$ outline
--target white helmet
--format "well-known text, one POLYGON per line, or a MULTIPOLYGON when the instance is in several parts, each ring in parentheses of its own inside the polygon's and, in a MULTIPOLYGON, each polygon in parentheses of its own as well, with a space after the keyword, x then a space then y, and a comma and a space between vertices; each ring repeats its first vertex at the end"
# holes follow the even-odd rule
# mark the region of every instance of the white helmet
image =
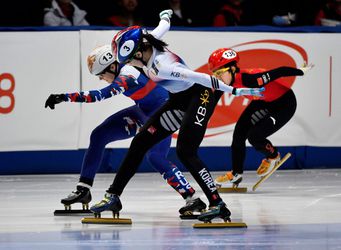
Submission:
POLYGON ((111 45, 106 45, 98 47, 91 52, 87 58, 87 62, 88 68, 91 74, 96 75, 100 74, 102 72, 108 68, 111 64, 115 62, 115 58, 111 50, 111 45))

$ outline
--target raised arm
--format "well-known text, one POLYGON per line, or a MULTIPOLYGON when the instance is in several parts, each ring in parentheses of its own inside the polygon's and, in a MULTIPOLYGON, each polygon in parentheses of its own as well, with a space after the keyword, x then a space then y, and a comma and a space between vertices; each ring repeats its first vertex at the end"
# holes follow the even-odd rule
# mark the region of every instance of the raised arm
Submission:
POLYGON ((161 12, 160 11, 159 17, 160 15, 160 21, 158 25, 151 33, 155 38, 160 39, 164 36, 164 34, 168 32, 170 28, 170 19, 173 13, 173 12, 170 8, 169 10, 165 10, 161 12))

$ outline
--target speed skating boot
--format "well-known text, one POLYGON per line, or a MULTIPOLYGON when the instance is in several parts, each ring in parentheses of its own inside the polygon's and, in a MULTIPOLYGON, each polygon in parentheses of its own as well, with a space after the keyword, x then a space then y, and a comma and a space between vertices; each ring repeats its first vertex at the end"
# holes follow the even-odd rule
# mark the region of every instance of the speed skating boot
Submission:
POLYGON ((242 174, 237 174, 239 173, 233 174, 232 171, 230 171, 225 174, 220 176, 218 176, 215 180, 215 184, 216 182, 217 187, 221 187, 224 183, 230 183, 234 186, 238 186, 241 183, 242 179, 242 174))
POLYGON ((89 189, 85 187, 81 187, 77 186, 77 190, 75 191, 74 191, 65 198, 61 200, 61 203, 67 206, 70 206, 71 204, 78 203, 86 204, 87 205, 92 199, 90 189, 89 189))
POLYGON ((198 220, 206 222, 211 222, 212 219, 216 218, 220 218, 224 220, 224 222, 231 221, 230 218, 231 214, 230 210, 226 207, 226 204, 222 201, 221 201, 215 206, 211 206, 207 212, 205 212, 198 216, 198 220))
POLYGON ((195 198, 191 197, 186 199, 186 205, 179 209, 179 213, 182 215, 189 214, 193 214, 193 212, 200 212, 206 209, 206 204, 199 198, 195 198))
POLYGON ((98 214, 99 214, 104 211, 112 211, 114 214, 119 212, 122 208, 122 205, 118 195, 107 193, 103 196, 105 197, 98 203, 92 206, 90 209, 93 213, 98 214))
POLYGON ((281 159, 280 154, 279 152, 275 158, 267 158, 263 159, 260 165, 257 170, 257 174, 262 177, 263 176, 267 175, 280 161, 281 159))

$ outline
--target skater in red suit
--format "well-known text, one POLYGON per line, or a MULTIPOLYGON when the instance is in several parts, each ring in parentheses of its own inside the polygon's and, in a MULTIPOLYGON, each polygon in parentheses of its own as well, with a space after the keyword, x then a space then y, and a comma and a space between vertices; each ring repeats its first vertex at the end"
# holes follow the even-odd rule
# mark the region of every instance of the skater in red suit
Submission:
MULTIPOLYGON (((239 69, 238 65, 239 59, 238 53, 232 49, 228 48, 219 48, 210 55, 208 63, 209 69, 213 74, 217 78, 228 84, 228 76, 232 74, 235 78, 231 81, 230 85, 237 88, 246 87, 256 87, 267 86, 262 97, 246 96, 251 102, 243 112, 237 122, 234 131, 231 149, 232 153, 232 170, 223 175, 216 178, 215 182, 219 186, 226 182, 238 186, 242 179, 246 149, 246 139, 258 151, 264 154, 265 157, 257 170, 258 175, 263 176, 270 172, 277 163, 281 160, 281 156, 276 147, 267 138, 283 127, 293 116, 296 110, 296 98, 292 89, 284 85, 280 78, 291 76, 302 76, 315 65, 305 65, 301 68, 281 67, 270 70, 266 70, 258 68, 248 69, 239 69)), ((217 92, 217 101, 222 94, 221 92, 217 92)))

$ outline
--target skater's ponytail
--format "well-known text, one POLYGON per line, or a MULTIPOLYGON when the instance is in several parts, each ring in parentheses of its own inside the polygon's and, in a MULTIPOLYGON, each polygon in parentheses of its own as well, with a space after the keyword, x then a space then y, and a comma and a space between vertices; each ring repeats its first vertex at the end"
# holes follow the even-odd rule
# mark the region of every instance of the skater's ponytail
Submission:
POLYGON ((140 50, 142 51, 146 51, 150 46, 154 47, 157 50, 163 52, 165 52, 165 48, 169 45, 168 44, 161 40, 154 37, 152 34, 146 33, 147 34, 143 34, 143 41, 140 46, 140 50))

